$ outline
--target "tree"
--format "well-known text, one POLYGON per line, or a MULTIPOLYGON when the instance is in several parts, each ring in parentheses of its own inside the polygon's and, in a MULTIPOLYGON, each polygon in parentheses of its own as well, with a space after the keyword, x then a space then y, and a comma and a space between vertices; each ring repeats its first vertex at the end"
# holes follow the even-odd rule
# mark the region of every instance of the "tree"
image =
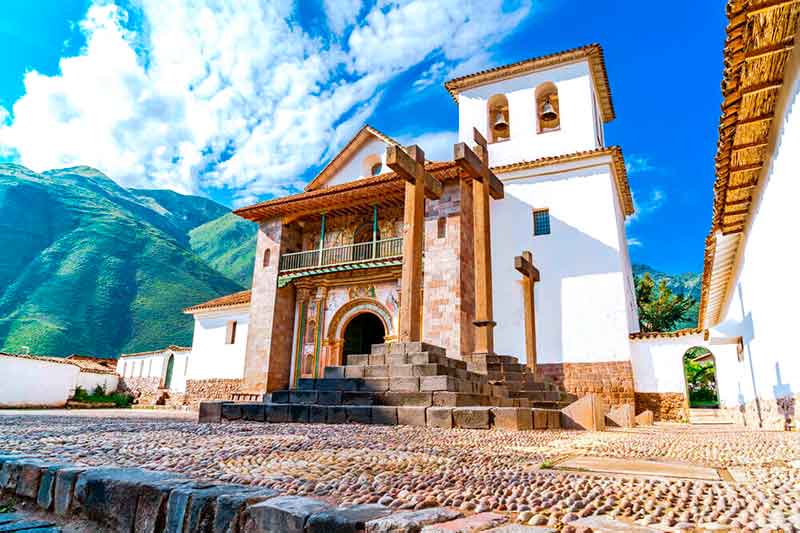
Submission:
POLYGON ((654 281, 648 272, 636 282, 636 295, 639 312, 640 329, 645 332, 669 331, 675 328, 675 325, 686 318, 689 311, 695 303, 694 299, 681 295, 673 295, 671 291, 667 286, 666 281, 662 279, 656 289, 654 281))

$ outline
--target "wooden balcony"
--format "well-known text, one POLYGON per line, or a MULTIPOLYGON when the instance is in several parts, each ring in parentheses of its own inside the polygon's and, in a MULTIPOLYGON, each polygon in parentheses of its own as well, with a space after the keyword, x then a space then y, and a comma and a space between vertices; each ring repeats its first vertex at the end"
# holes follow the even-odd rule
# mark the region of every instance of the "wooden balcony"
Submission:
POLYGON ((348 265, 402 257, 402 237, 386 239, 293 253, 283 254, 280 259, 279 270, 280 274, 324 267, 348 265))

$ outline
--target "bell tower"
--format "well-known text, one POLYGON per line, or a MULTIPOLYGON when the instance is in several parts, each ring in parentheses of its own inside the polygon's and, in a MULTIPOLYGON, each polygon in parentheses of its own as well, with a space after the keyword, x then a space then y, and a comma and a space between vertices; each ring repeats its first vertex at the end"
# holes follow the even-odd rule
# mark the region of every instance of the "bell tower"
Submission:
POLYGON ((613 119, 614 115, 602 53, 599 44, 584 47, 520 62, 468 75, 448 81, 445 86, 459 106, 459 142, 471 142, 473 127, 477 128, 489 142, 489 156, 492 167, 601 148, 605 146, 603 124, 613 119))

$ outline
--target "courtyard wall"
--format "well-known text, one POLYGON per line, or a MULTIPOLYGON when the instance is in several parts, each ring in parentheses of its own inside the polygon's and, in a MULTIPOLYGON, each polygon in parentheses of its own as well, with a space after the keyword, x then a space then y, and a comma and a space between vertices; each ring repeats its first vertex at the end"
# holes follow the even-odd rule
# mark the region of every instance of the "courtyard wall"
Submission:
POLYGON ((89 392, 99 385, 105 387, 108 392, 116 391, 118 384, 118 377, 112 372, 91 372, 82 369, 68 360, 59 358, 0 353, 0 407, 6 408, 23 407, 64 407, 68 399, 74 394, 76 387, 80 386, 89 392))

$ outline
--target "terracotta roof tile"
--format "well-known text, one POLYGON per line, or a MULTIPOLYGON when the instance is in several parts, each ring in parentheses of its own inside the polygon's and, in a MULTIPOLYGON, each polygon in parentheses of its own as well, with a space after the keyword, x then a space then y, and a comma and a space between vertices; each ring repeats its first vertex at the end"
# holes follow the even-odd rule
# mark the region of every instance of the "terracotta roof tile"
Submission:
MULTIPOLYGON (((201 311, 224 308, 245 305, 250 303, 251 294, 251 290, 245 290, 227 295, 188 307, 184 309, 184 313, 193 313, 201 311)), ((157 353, 155 352, 144 352, 139 354, 124 354, 127 355, 141 355, 145 353, 157 353)), ((170 346, 169 349, 184 349, 179 347, 170 346)), ((186 351, 192 348, 185 348, 186 351)))
POLYGON ((700 334, 707 335, 708 331, 706 329, 698 328, 688 328, 679 330, 666 332, 637 332, 629 334, 629 339, 634 340, 658 339, 671 338, 678 338, 686 336, 696 335, 700 334))

